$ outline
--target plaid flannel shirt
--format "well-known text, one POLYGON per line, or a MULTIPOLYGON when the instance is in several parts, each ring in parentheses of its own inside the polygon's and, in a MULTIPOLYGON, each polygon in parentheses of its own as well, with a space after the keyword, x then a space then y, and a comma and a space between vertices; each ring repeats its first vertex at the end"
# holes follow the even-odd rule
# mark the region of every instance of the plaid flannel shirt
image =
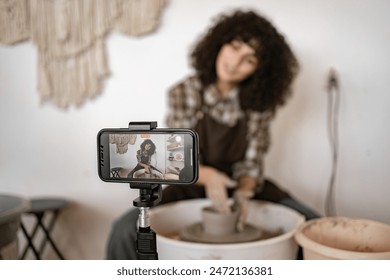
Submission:
MULTIPOLYGON (((215 88, 211 85, 204 93, 204 103, 208 108, 208 112, 211 117, 219 122, 229 126, 234 126, 239 118, 245 113, 247 113, 247 148, 244 159, 234 164, 233 169, 233 178, 237 179, 241 176, 246 175, 255 178, 259 185, 263 184, 264 165, 263 167, 264 156, 267 151, 270 144, 270 137, 269 124, 274 115, 272 111, 261 112, 253 111, 244 112, 240 109, 238 91, 235 89, 230 92, 227 97, 220 97, 215 88)), ((169 90, 168 101, 168 113, 166 118, 166 122, 169 127, 178 128, 195 128, 202 112, 201 93, 201 84, 197 77, 193 76, 186 79, 173 87, 169 90)))

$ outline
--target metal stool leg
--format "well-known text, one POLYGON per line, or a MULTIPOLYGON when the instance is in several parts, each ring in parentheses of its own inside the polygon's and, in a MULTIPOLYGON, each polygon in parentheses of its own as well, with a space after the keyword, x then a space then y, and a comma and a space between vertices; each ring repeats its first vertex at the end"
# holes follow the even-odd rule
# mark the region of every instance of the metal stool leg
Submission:
POLYGON ((54 226, 54 224, 59 213, 59 210, 57 210, 53 212, 54 216, 53 215, 52 219, 49 224, 48 228, 47 229, 43 223, 43 214, 38 220, 38 224, 44 232, 45 234, 45 238, 42 242, 41 246, 40 247, 40 253, 43 253, 44 248, 47 242, 48 241, 57 255, 61 260, 64 260, 65 259, 55 244, 53 240, 50 235, 50 233, 52 229, 54 226))
POLYGON ((55 223, 61 210, 68 206, 69 202, 63 199, 47 198, 37 198, 30 201, 31 207, 25 214, 33 215, 36 219, 36 223, 33 228, 31 234, 27 231, 25 226, 21 222, 21 227, 24 234, 27 240, 27 244, 21 256, 21 259, 24 259, 29 249, 32 249, 36 259, 41 259, 47 242, 49 242, 51 246, 57 255, 61 260, 65 259, 54 242, 50 234, 55 226, 55 223), (43 231, 43 236, 42 240, 37 240, 40 241, 39 246, 35 247, 34 242, 33 242, 39 228, 43 231), (53 213, 46 220, 48 222, 45 222, 45 216, 49 212, 53 213), (39 250, 36 249, 39 247, 39 250))
MULTIPOLYGON (((55 210, 54 212, 53 210, 53 216, 49 222, 48 227, 48 232, 51 232, 54 226, 56 220, 59 213, 59 210, 55 210)), ((46 246, 48 240, 45 238, 40 245, 39 250, 40 253, 42 254, 46 246)), ((40 223, 43 223, 43 218, 41 220, 42 222, 40 223)))
POLYGON ((20 258, 21 260, 25 259, 26 256, 29 249, 31 249, 33 252, 36 258, 37 259, 39 260, 40 259, 40 255, 33 243, 33 237, 34 237, 36 233, 38 228, 38 224, 35 225, 31 235, 29 235, 22 221, 21 223, 21 227, 22 231, 26 237, 27 243, 20 258))

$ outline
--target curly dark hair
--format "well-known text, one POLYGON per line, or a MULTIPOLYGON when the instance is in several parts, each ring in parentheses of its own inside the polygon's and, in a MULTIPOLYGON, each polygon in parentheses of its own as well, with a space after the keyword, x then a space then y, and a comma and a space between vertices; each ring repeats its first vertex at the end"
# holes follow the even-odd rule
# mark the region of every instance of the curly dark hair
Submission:
POLYGON ((149 139, 145 139, 147 140, 144 140, 140 146, 142 152, 143 151, 145 150, 145 145, 147 144, 151 144, 151 147, 149 151, 148 152, 149 155, 153 155, 155 153, 156 147, 154 143, 149 139))
POLYGON ((259 62, 259 66, 251 76, 239 84, 240 102, 242 109, 249 109, 259 111, 274 110, 280 105, 284 104, 286 100, 291 94, 291 84, 299 69, 299 66, 296 58, 285 39, 268 20, 252 11, 234 11, 231 15, 223 14, 218 17, 214 26, 210 28, 207 32, 198 42, 190 55, 192 65, 196 71, 204 88, 216 82, 216 68, 215 68, 217 56, 222 46, 235 40, 240 40, 250 45, 255 48, 257 58, 259 62))

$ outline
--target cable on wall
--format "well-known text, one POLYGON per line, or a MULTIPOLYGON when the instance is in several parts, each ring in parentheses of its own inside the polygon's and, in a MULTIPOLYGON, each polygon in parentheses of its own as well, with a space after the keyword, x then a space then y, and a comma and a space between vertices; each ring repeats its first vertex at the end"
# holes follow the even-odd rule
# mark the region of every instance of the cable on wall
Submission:
POLYGON ((338 135, 338 118, 340 99, 340 91, 339 82, 338 78, 334 69, 331 69, 328 76, 327 84, 328 110, 327 115, 328 129, 328 133, 331 151, 331 170, 326 197, 325 208, 325 214, 328 216, 335 216, 337 211, 336 207, 335 198, 335 184, 337 172, 338 158, 339 154, 338 135))

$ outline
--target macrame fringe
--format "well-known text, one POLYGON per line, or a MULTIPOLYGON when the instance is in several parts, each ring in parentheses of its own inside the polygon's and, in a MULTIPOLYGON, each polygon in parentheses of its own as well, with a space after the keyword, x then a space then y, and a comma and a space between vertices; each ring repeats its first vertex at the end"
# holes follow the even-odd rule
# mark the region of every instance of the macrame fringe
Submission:
POLYGON ((40 52, 44 52, 54 58, 68 57, 78 55, 94 45, 96 40, 103 38, 111 28, 119 14, 119 0, 54 0, 30 0, 31 12, 31 39, 40 52))
POLYGON ((38 88, 42 102, 50 102, 61 108, 66 108, 72 105, 79 106, 83 104, 85 100, 95 98, 102 90, 104 79, 109 73, 106 50, 104 39, 108 32, 114 28, 127 35, 139 35, 150 32, 156 28, 161 11, 167 0, 28 0, 0 0, 0 43, 11 44, 30 38, 37 47, 39 60, 38 65, 38 88))
POLYGON ((46 53, 39 53, 38 88, 42 102, 50 102, 61 108, 66 108, 70 105, 81 106, 86 99, 91 99, 99 95, 103 86, 104 78, 110 74, 106 62, 106 52, 103 40, 97 40, 93 46, 77 56, 61 59, 54 59, 46 53))
POLYGON ((110 134, 109 137, 109 143, 111 144, 115 144, 116 146, 116 152, 119 154, 125 154, 128 150, 128 145, 134 145, 135 141, 136 141, 137 135, 133 134, 110 134))
POLYGON ((157 28, 161 12, 164 7, 167 3, 167 0, 130 0, 126 1, 123 1, 121 9, 122 13, 118 20, 116 22, 114 28, 120 32, 127 35, 132 35, 137 36, 146 34, 153 31, 157 28))

